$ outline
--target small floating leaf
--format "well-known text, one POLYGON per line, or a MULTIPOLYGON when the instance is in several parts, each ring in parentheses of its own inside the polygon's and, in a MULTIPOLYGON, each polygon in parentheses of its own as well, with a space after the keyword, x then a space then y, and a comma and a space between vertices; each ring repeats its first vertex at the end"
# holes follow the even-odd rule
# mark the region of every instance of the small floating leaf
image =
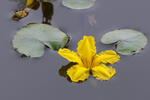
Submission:
POLYGON ((63 5, 70 8, 75 9, 86 9, 92 7, 95 1, 96 0, 63 0, 63 5))
POLYGON ((120 30, 115 30, 107 33, 103 35, 102 39, 101 37, 101 42, 105 44, 109 44, 116 43, 116 51, 121 54, 124 55, 131 55, 139 52, 145 47, 147 43, 147 39, 144 34, 135 30, 129 29, 122 29, 120 30))
POLYGON ((19 30, 15 36, 13 42, 13 46, 18 52, 27 56, 34 57, 41 57, 44 53, 45 49, 45 45, 46 46, 54 50, 59 50, 57 49, 62 48, 67 44, 68 40, 68 36, 64 33, 60 31, 60 30, 49 25, 43 24, 30 24, 26 26, 19 30))
POLYGON ((12 17, 13 20, 18 21, 23 18, 27 16, 28 14, 29 13, 24 10, 21 11, 18 11, 14 12, 14 15, 12 17))

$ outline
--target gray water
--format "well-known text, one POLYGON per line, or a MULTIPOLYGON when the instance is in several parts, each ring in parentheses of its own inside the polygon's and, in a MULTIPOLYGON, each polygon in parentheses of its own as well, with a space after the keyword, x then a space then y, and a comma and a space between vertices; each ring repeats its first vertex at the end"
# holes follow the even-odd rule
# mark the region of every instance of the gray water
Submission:
MULTIPOLYGON (((95 79, 91 76, 88 80, 82 83, 74 83, 70 82, 64 77, 60 76, 59 69, 63 66, 68 64, 69 62, 57 54, 57 52, 49 50, 46 51, 44 56, 38 59, 34 59, 23 57, 23 58, 17 53, 13 50, 12 43, 13 36, 15 35, 17 30, 23 26, 30 23, 42 23, 42 11, 40 7, 37 11, 32 10, 27 17, 19 21, 19 22, 11 20, 12 15, 14 10, 18 9, 18 4, 20 0, 17 3, 12 0, 1 0, 0 7, 0 72, 0 100, 149 100, 150 98, 150 65, 150 52, 149 43, 146 47, 142 52, 133 56, 121 56, 121 60, 116 64, 112 66, 117 69, 117 73, 110 81, 99 81, 95 79)), ((86 34, 94 36, 96 40, 97 51, 99 52, 102 50, 112 49, 112 46, 104 45, 100 43, 100 38, 104 33, 114 29, 123 28, 132 28, 141 31, 150 39, 150 0, 97 0, 95 4, 92 8, 85 10, 72 10, 65 7, 61 4, 61 0, 56 0, 53 4, 54 9, 51 24, 56 27, 68 34, 71 38, 68 48, 72 50, 76 50, 77 42, 86 34), (91 18, 95 18, 96 22, 95 24, 91 25, 88 20, 88 16, 94 16, 91 18)))

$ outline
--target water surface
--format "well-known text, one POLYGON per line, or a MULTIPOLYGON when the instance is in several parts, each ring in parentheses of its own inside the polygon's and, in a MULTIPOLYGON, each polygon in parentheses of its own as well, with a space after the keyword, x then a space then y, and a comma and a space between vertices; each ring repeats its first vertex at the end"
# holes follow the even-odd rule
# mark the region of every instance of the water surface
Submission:
MULTIPOLYGON (((149 43, 143 51, 136 55, 132 56, 121 56, 121 60, 116 64, 112 65, 117 69, 117 74, 110 80, 106 82, 102 81, 98 81, 91 76, 88 80, 84 82, 79 84, 75 83, 70 83, 66 78, 59 76, 59 69, 63 66, 70 63, 58 55, 56 51, 47 50, 42 58, 36 59, 25 58, 21 58, 20 55, 13 50, 12 43, 13 36, 15 35, 17 30, 23 26, 30 23, 43 23, 43 16, 41 7, 37 10, 32 10, 27 17, 23 19, 18 22, 11 20, 12 12, 18 9, 21 1, 15 2, 12 0, 1 0, 0 7, 0 34, 0 76, 0 100, 149 100, 150 86, 149 87, 150 81, 150 68, 149 64, 150 52, 149 43)), ((97 51, 112 49, 112 46, 107 46, 100 43, 100 38, 104 33, 114 29, 123 28, 132 28, 144 32, 148 39, 150 39, 150 14, 149 12, 150 8, 149 3, 150 5, 150 0, 97 0, 95 4, 92 8, 85 10, 72 10, 63 6, 61 3, 61 0, 56 0, 53 4, 53 15, 50 23, 54 26, 60 29, 66 33, 71 37, 71 41, 68 48, 72 50, 76 50, 77 42, 82 39, 83 35, 91 35, 95 37, 96 41, 97 51), (90 24, 88 20, 90 16, 95 19, 96 23, 90 24)))

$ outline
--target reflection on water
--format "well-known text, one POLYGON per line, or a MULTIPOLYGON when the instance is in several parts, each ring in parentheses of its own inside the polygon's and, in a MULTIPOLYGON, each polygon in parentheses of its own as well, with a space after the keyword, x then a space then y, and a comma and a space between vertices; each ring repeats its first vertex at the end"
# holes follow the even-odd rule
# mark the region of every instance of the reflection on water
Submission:
MULTIPOLYGON (((73 82, 72 81, 68 75, 67 74, 67 70, 74 65, 78 64, 76 63, 70 62, 72 63, 66 64, 68 65, 62 66, 59 70, 59 72, 58 72, 60 76, 65 77, 69 82, 73 82)), ((86 79, 85 81, 80 81, 75 83, 82 83, 88 80, 86 79)))
POLYGON ((39 8, 40 3, 39 2, 41 1, 37 0, 10 0, 10 1, 18 3, 17 4, 17 10, 22 10, 26 8, 26 7, 36 10, 39 8))
POLYGON ((17 4, 17 9, 15 10, 23 10, 26 6, 26 0, 10 0, 10 1, 18 3, 17 4))
POLYGON ((40 6, 40 2, 37 0, 27 0, 26 5, 27 8, 32 8, 30 9, 37 10, 40 6), (32 2, 29 2, 30 1, 32 2))
POLYGON ((66 65, 61 67, 61 69, 59 69, 59 75, 66 78, 69 82, 72 82, 70 78, 69 78, 67 74, 67 70, 71 67, 77 63, 70 63, 66 65))
POLYGON ((89 83, 92 87, 97 88, 98 86, 97 80, 93 78, 89 78, 89 83))
POLYGON ((50 22, 52 18, 53 14, 53 4, 50 2, 42 2, 42 10, 43 16, 42 23, 47 24, 52 24, 50 22))
POLYGON ((50 22, 52 19, 54 9, 52 8, 54 8, 52 3, 48 0, 41 0, 43 1, 35 0, 12 0, 10 1, 14 1, 18 3, 17 8, 17 9, 14 14, 12 18, 17 21, 27 16, 23 16, 22 12, 28 13, 26 14, 28 15, 31 9, 34 10, 39 10, 37 9, 41 6, 39 5, 42 5, 42 15, 43 13, 42 23, 46 24, 50 24, 51 26, 51 22, 50 22), (21 13, 18 13, 19 12, 21 13))

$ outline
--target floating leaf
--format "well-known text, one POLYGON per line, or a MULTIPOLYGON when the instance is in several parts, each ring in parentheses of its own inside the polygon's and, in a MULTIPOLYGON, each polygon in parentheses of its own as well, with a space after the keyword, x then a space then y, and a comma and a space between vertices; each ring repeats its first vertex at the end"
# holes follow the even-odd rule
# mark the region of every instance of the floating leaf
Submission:
POLYGON ((147 39, 144 34, 135 30, 129 29, 123 29, 119 30, 115 30, 107 33, 103 35, 102 39, 101 37, 101 42, 105 44, 109 44, 116 43, 116 51, 121 54, 126 55, 131 55, 137 53, 143 49, 146 45, 147 43, 147 39))
POLYGON ((23 9, 25 10, 15 11, 13 16, 12 17, 13 20, 18 21, 27 16, 28 15, 28 11, 29 11, 31 10, 27 8, 23 9))
POLYGON ((30 24, 26 26, 19 30, 15 36, 13 42, 13 46, 18 52, 27 56, 34 57, 40 57, 44 54, 45 48, 45 46, 49 47, 54 50, 59 50, 57 49, 62 48, 67 44, 68 40, 68 36, 64 33, 60 31, 60 30, 49 25, 43 24, 30 24))
POLYGON ((86 9, 92 7, 95 1, 96 0, 63 0, 63 5, 70 8, 75 9, 86 9))

